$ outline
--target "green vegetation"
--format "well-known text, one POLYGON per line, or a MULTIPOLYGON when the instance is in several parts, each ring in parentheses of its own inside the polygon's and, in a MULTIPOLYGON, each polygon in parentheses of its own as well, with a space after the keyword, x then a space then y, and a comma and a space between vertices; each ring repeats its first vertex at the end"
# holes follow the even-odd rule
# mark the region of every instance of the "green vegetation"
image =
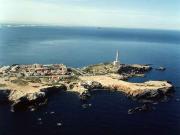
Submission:
POLYGON ((43 81, 41 82, 49 82, 49 77, 44 77, 40 79, 43 81))
POLYGON ((71 69, 71 72, 75 74, 73 75, 77 75, 77 76, 81 75, 77 70, 71 69))
POLYGON ((49 86, 53 86, 62 85, 62 84, 58 82, 54 82, 50 84, 46 84, 49 86))
POLYGON ((65 78, 61 78, 60 81, 66 81, 71 82, 79 80, 78 76, 72 76, 65 78))
POLYGON ((25 79, 32 83, 41 83, 41 79, 38 77, 28 77, 25 79))
POLYGON ((0 87, 6 87, 8 85, 4 84, 1 84, 0 82, 0 87))
POLYGON ((109 62, 105 62, 102 64, 107 65, 111 65, 113 64, 109 62))
POLYGON ((12 80, 11 82, 16 84, 19 85, 24 86, 28 85, 28 82, 24 80, 20 79, 15 79, 17 80, 12 80))
POLYGON ((101 75, 109 73, 116 73, 117 71, 117 69, 110 63, 101 63, 103 64, 99 64, 91 65, 81 70, 84 72, 97 75, 101 75))

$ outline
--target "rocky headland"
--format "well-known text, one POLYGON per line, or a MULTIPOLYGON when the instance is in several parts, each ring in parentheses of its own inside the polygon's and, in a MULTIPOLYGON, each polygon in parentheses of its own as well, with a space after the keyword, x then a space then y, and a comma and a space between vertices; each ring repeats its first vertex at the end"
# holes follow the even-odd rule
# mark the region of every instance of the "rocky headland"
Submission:
POLYGON ((24 110, 28 109, 32 110, 41 106, 45 105, 48 101, 48 97, 52 94, 56 93, 59 91, 64 90, 73 92, 77 92, 82 100, 86 100, 87 98, 91 96, 90 92, 97 89, 110 90, 115 90, 123 93, 133 98, 140 99, 145 99, 156 100, 161 98, 167 95, 173 90, 173 86, 170 82, 166 81, 149 81, 142 83, 132 83, 127 81, 129 78, 137 76, 143 77, 146 73, 153 69, 151 66, 147 65, 131 64, 133 65, 122 64, 118 67, 113 65, 113 63, 100 63, 102 64, 91 65, 86 67, 80 68, 76 68, 68 67, 62 64, 43 65, 39 64, 27 65, 18 65, 4 66, 0 67, 0 103, 10 103, 12 107, 12 111, 24 109, 24 110))

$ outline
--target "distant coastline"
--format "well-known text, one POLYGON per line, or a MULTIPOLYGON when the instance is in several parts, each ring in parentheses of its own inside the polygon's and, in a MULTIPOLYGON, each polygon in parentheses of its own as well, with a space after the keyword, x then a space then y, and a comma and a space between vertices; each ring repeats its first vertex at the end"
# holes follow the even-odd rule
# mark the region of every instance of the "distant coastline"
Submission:
POLYGON ((50 24, 52 25, 46 24, 34 24, 18 23, 0 23, 0 28, 5 27, 13 28, 14 26, 14 28, 18 27, 16 28, 21 27, 49 27, 54 28, 52 27, 57 28, 85 28, 100 29, 98 30, 104 29, 108 29, 121 30, 125 29, 123 30, 141 30, 145 31, 143 30, 148 31, 171 31, 169 32, 173 31, 180 32, 180 29, 171 29, 165 28, 167 29, 153 28, 143 28, 137 27, 139 28, 131 27, 118 27, 102 26, 78 26, 64 25, 50 24))

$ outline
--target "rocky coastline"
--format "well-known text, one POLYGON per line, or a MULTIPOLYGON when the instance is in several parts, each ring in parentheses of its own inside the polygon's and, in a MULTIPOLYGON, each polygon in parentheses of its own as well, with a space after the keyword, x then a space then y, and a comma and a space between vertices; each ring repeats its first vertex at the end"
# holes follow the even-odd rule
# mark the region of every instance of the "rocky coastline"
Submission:
POLYGON ((20 65, 4 66, 0 67, 0 103, 10 103, 12 111, 25 110, 34 110, 34 109, 47 104, 49 96, 56 93, 61 90, 65 91, 74 92, 78 93, 81 99, 84 100, 91 96, 91 91, 98 89, 105 90, 109 90, 122 92, 126 95, 132 98, 138 99, 153 100, 157 100, 165 96, 172 92, 173 86, 170 82, 166 81, 149 81, 142 83, 132 83, 127 81, 129 78, 137 76, 144 76, 145 73, 151 71, 152 67, 148 65, 144 65, 134 64, 130 65, 122 64, 118 67, 114 66, 113 63, 100 63, 102 64, 91 65, 86 67, 80 68, 74 68, 68 67, 62 64, 46 65, 37 64, 29 65, 20 65))

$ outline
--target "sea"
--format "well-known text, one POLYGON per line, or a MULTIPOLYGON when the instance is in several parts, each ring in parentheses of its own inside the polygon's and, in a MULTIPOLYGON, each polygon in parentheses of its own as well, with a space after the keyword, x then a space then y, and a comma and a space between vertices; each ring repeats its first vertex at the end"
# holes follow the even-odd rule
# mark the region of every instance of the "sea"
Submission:
POLYGON ((83 67, 92 64, 115 61, 116 50, 119 50, 119 58, 121 63, 128 64, 150 64, 155 68, 162 66, 167 69, 164 71, 151 70, 145 77, 138 77, 128 80, 131 82, 142 82, 150 80, 169 80, 174 86, 174 92, 172 96, 161 102, 156 102, 152 104, 153 110, 146 112, 141 112, 133 114, 128 114, 128 109, 143 105, 142 103, 131 99, 119 92, 114 92, 98 90, 93 92, 91 98, 87 101, 88 107, 84 107, 77 94, 75 93, 62 91, 50 97, 47 105, 42 107, 35 111, 28 111, 10 112, 10 105, 0 104, 0 135, 133 135, 180 135, 180 31, 176 30, 131 29, 119 28, 89 27, 67 27, 53 26, 13 25, 4 25, 0 27, 0 65, 25 64, 32 64, 36 63, 47 64, 53 64, 62 63, 70 67, 83 67))

